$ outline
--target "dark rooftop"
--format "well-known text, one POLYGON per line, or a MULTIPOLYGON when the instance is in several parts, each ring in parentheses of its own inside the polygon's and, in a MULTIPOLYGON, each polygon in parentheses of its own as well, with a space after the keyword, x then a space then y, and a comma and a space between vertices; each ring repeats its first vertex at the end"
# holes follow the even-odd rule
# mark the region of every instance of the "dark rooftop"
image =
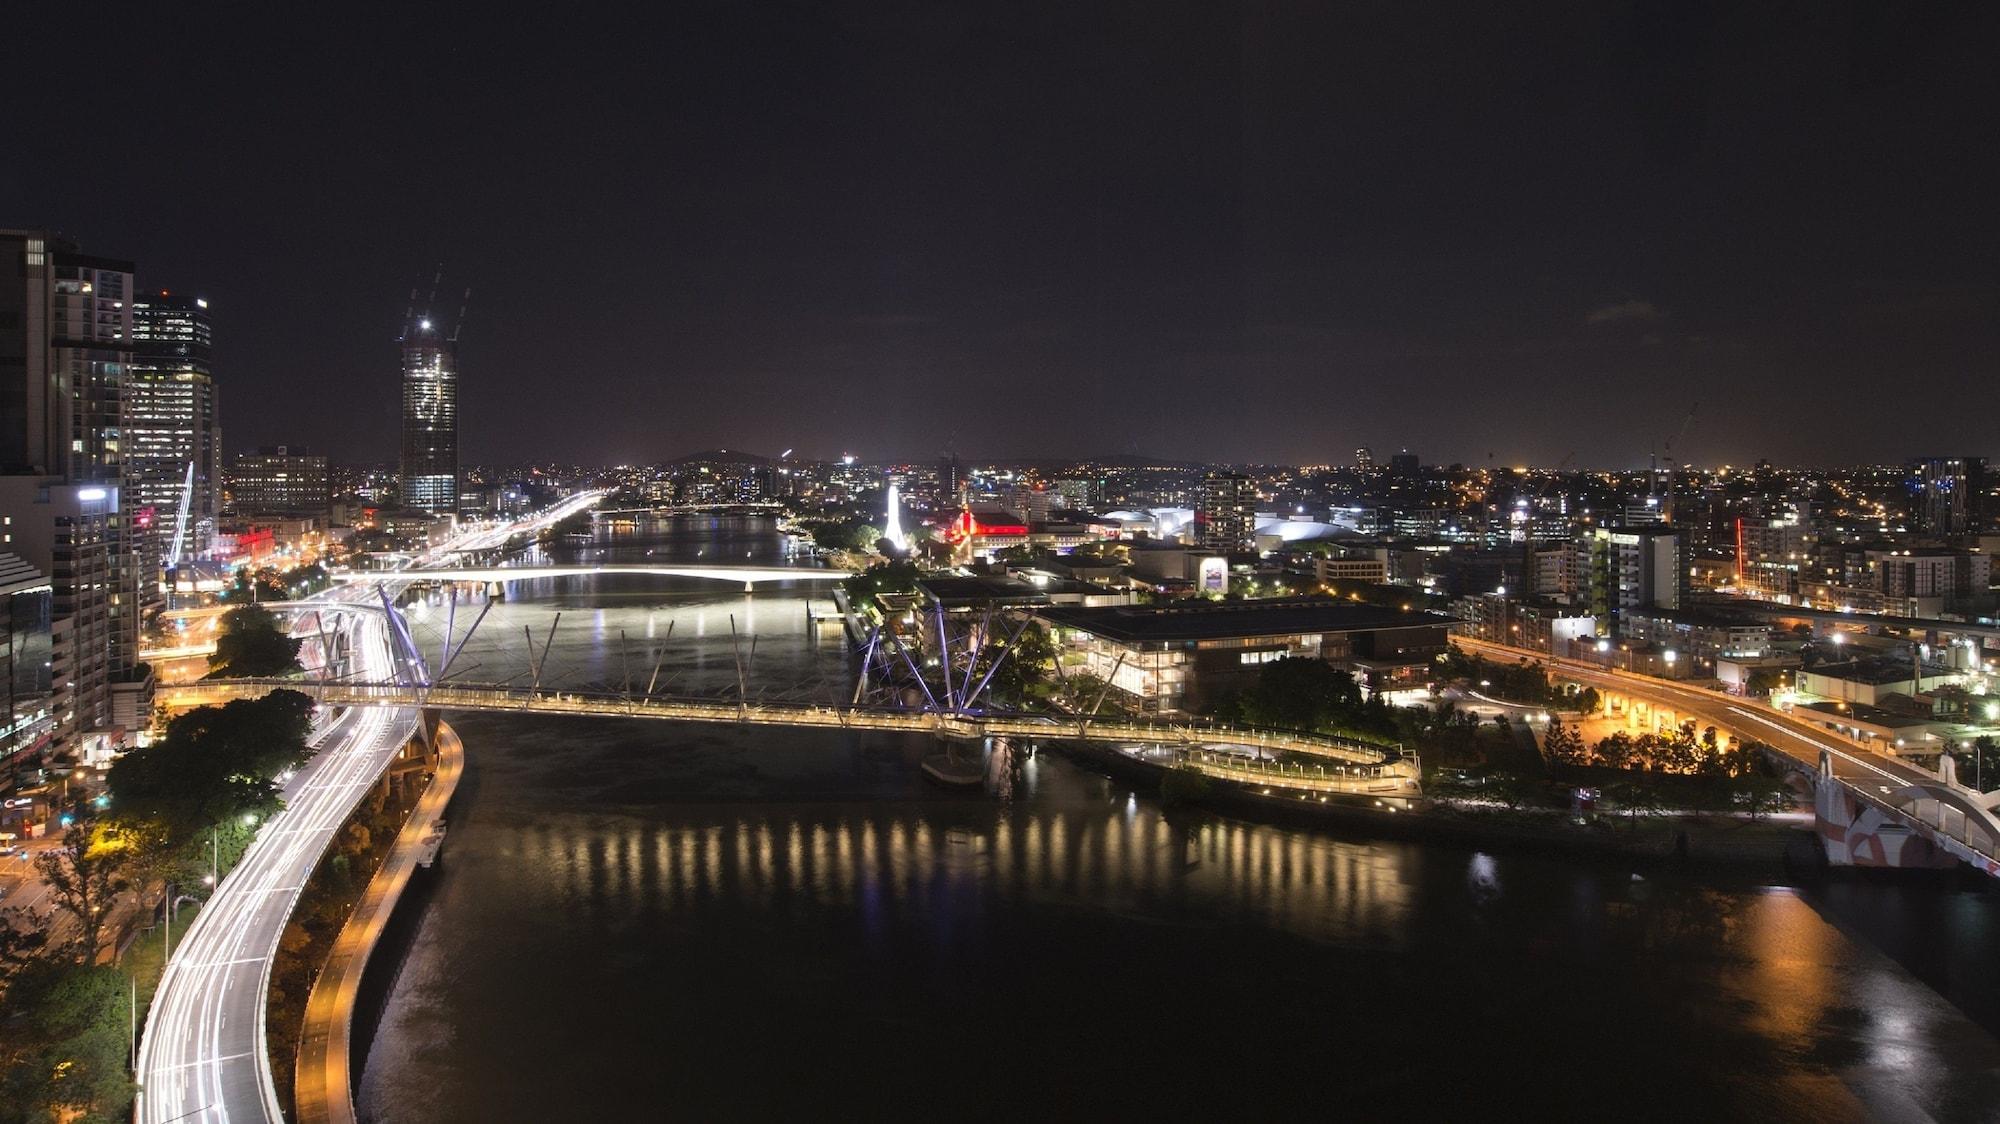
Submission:
MULTIPOLYGON (((1914 675, 1910 664, 1879 660, 1850 660, 1837 663, 1823 663, 1805 670, 1812 674, 1857 683, 1879 686, 1910 683, 1914 675)), ((1951 670, 1940 665, 1925 665, 1922 674, 1927 678, 1949 675, 1951 670)))
POLYGON ((992 603, 1013 604, 1039 604, 1047 600, 1046 594, 1030 583, 1014 577, 994 575, 990 576, 944 577, 924 579, 918 583, 920 588, 948 608, 992 603))
POLYGON ((1079 629, 1123 643, 1147 643, 1424 627, 1446 628, 1452 620, 1442 616, 1324 598, 1225 602, 1199 601, 1188 605, 1096 607, 1051 606, 1037 611, 1040 617, 1059 626, 1079 629))

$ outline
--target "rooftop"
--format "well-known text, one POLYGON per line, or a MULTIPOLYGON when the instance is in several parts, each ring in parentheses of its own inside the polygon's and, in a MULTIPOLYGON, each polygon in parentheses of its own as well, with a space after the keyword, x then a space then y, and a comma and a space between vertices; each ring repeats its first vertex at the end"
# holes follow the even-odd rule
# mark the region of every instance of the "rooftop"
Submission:
POLYGON ((985 576, 942 577, 924 579, 918 583, 920 588, 947 608, 994 603, 1009 604, 1038 604, 1047 600, 1046 594, 1029 582, 1009 576, 991 575, 985 576))
POLYGON ((1053 624, 1081 630, 1122 643, 1147 643, 1426 627, 1445 628, 1451 618, 1325 598, 1295 599, 1224 602, 1201 601, 1186 605, 1156 606, 1123 606, 1092 608, 1053 606, 1039 610, 1037 615, 1053 624))

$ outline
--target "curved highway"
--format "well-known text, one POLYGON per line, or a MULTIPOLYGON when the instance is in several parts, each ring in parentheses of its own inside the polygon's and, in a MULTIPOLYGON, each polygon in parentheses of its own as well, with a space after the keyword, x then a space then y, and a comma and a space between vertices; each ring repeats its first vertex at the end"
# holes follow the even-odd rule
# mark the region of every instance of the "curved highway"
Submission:
MULTIPOLYGON (((285 808, 262 827, 244 859, 224 880, 174 952, 149 1011, 138 1063, 140 1088, 135 1119, 148 1124, 176 1121, 280 1120, 265 1044, 264 1007, 274 955, 304 884, 344 822, 416 729, 419 711, 349 709, 322 731, 314 758, 284 785, 285 808)), ((352 614, 358 661, 388 675, 387 627, 379 614, 352 614)))
POLYGON ((1740 697, 1537 652, 1464 637, 1453 637, 1451 642, 1486 658, 1512 663, 1525 658, 1539 662, 1567 677, 1667 707, 1678 713, 1735 734, 1757 740, 1811 768, 1818 769, 1821 750, 1831 754, 1836 777, 1872 792, 1913 783, 1936 782, 1935 774, 1907 761, 1872 751, 1776 709, 1740 697))
MULTIPOLYGON (((262 826, 243 859, 222 882, 174 951, 149 1010, 137 1062, 138 1094, 134 1118, 142 1124, 282 1120, 268 1058, 265 1017, 270 975, 280 938, 306 882, 341 826, 417 729, 421 713, 415 708, 348 708, 315 737, 316 755, 283 786, 284 809, 262 826)), ((349 630, 355 672, 368 680, 394 680, 396 672, 390 621, 370 591, 356 585, 332 594, 323 607, 349 630)), ((453 545, 473 549, 499 545, 512 533, 558 520, 603 498, 600 491, 575 495, 529 521, 480 529, 453 545)), ((420 574, 397 570, 376 576, 389 583, 420 574)))

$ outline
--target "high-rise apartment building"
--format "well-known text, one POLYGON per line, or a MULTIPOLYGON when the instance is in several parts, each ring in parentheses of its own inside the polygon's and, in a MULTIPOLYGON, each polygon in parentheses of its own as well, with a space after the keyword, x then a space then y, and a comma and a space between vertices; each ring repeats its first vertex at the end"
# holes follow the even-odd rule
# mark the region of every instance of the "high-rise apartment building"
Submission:
POLYGON ((46 231, 0 230, 0 515, 8 519, 15 552, 50 576, 52 589, 51 679, 62 743, 70 748, 150 710, 150 681, 136 672, 142 568, 124 476, 126 468, 126 390, 132 357, 132 264, 81 254, 75 245, 46 231))
POLYGON ((1685 574, 1681 537, 1674 529, 1663 525, 1626 527, 1597 527, 1585 532, 1577 542, 1576 579, 1593 613, 1602 618, 1623 610, 1645 608, 1679 609, 1685 574))
POLYGON ((1254 545, 1256 507, 1258 495, 1254 480, 1247 475, 1236 473, 1211 473, 1202 480, 1194 513, 1196 542, 1205 548, 1226 551, 1247 549, 1254 545))
POLYGON ((1985 461, 1982 457, 1921 458, 1910 463, 1910 516, 1912 529, 1939 536, 1975 533, 1985 528, 1985 461))
POLYGON ((145 543, 156 557, 169 551, 180 519, 183 496, 187 496, 184 554, 204 547, 219 509, 220 461, 219 411, 212 367, 212 331, 206 299, 162 291, 135 296, 132 302, 133 357, 126 385, 126 473, 132 506, 145 543), (189 468, 193 468, 193 484, 188 488, 189 468))
POLYGON ((455 337, 448 337, 426 316, 407 324, 401 343, 403 367, 401 469, 402 505, 436 513, 454 513, 459 499, 459 463, 455 337))

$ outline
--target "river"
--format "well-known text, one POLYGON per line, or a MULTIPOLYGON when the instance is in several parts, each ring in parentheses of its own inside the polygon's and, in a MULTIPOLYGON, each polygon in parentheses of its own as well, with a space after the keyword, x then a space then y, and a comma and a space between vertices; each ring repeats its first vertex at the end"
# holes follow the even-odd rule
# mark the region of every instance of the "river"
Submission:
MULTIPOLYGON (((1987 1119, 2000 1105, 2000 975, 1989 966, 1998 897, 1943 887, 1840 882, 1806 888, 1674 875, 1640 877, 1616 862, 1517 855, 1271 827, 1173 810, 1049 753, 1011 762, 994 793, 946 793, 920 777, 921 739, 526 716, 456 715, 472 764, 455 805, 442 869, 391 969, 394 979, 360 1081, 362 1115, 376 1121, 530 1121, 824 1117, 1022 1118, 1397 1115, 1987 1119)), ((846 674, 840 641, 809 634, 804 589, 759 591, 616 577, 518 585, 460 657, 472 680, 527 674, 525 627, 540 646, 560 611, 544 681, 645 684, 658 660, 663 689, 734 696, 739 656, 752 692, 836 698, 846 674)), ((591 558, 784 562, 789 549, 766 520, 686 517, 604 537, 591 558)), ((435 646, 447 610, 428 606, 416 618, 435 646)))

